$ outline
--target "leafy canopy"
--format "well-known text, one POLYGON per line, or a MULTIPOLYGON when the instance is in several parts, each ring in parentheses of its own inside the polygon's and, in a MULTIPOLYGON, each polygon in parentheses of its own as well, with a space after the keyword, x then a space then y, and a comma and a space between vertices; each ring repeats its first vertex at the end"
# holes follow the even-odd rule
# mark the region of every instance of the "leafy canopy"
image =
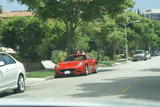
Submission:
POLYGON ((38 19, 34 17, 12 17, 2 24, 2 26, 0 30, 0 34, 2 37, 1 42, 4 46, 9 47, 10 47, 18 52, 19 56, 24 59, 27 59, 35 61, 40 60, 39 53, 39 48, 38 48, 41 43, 41 39, 44 37, 44 33, 43 26, 39 19, 38 19))
MULTIPOLYGON (((131 0, 17 0, 19 3, 24 4, 28 6, 30 10, 34 12, 41 17, 46 19, 47 18, 59 18, 66 22, 71 22, 77 24, 79 23, 77 23, 79 20, 88 21, 94 20, 95 18, 99 18, 106 14, 114 15, 123 11, 123 10, 133 6, 134 2, 131 0)), ((77 26, 76 24, 75 27, 77 26)))

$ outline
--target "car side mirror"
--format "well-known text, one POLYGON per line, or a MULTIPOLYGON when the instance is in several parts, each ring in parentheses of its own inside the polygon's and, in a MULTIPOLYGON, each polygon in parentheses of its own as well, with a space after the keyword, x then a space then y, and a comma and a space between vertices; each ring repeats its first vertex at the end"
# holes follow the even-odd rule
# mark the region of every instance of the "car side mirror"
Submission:
POLYGON ((4 66, 6 64, 2 61, 0 61, 0 66, 4 66))

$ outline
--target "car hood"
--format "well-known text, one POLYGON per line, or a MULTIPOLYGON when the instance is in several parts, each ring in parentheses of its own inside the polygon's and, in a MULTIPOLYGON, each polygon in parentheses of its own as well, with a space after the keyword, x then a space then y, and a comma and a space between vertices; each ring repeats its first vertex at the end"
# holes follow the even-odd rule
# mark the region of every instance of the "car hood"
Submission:
POLYGON ((80 62, 85 63, 85 61, 66 61, 68 62, 63 62, 58 64, 60 68, 70 68, 77 67, 77 66, 80 62))

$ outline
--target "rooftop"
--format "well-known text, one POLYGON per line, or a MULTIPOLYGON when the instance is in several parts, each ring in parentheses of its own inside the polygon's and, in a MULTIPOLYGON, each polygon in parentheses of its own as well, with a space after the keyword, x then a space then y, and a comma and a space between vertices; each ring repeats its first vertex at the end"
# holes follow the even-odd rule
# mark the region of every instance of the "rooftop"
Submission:
POLYGON ((26 11, 16 11, 14 12, 4 12, 0 13, 0 17, 3 18, 7 18, 15 16, 32 16, 34 15, 30 12, 26 11))
POLYGON ((147 10, 144 12, 142 13, 160 13, 160 9, 149 9, 151 10, 147 10))

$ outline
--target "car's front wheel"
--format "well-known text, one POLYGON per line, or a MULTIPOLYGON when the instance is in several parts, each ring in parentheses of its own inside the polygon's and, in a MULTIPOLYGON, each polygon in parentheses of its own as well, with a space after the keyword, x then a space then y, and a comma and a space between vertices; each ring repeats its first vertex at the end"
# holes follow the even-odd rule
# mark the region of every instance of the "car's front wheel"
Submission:
POLYGON ((18 81, 17 85, 18 85, 17 89, 14 90, 15 93, 20 93, 24 92, 25 88, 25 80, 23 75, 20 75, 18 79, 18 81))

